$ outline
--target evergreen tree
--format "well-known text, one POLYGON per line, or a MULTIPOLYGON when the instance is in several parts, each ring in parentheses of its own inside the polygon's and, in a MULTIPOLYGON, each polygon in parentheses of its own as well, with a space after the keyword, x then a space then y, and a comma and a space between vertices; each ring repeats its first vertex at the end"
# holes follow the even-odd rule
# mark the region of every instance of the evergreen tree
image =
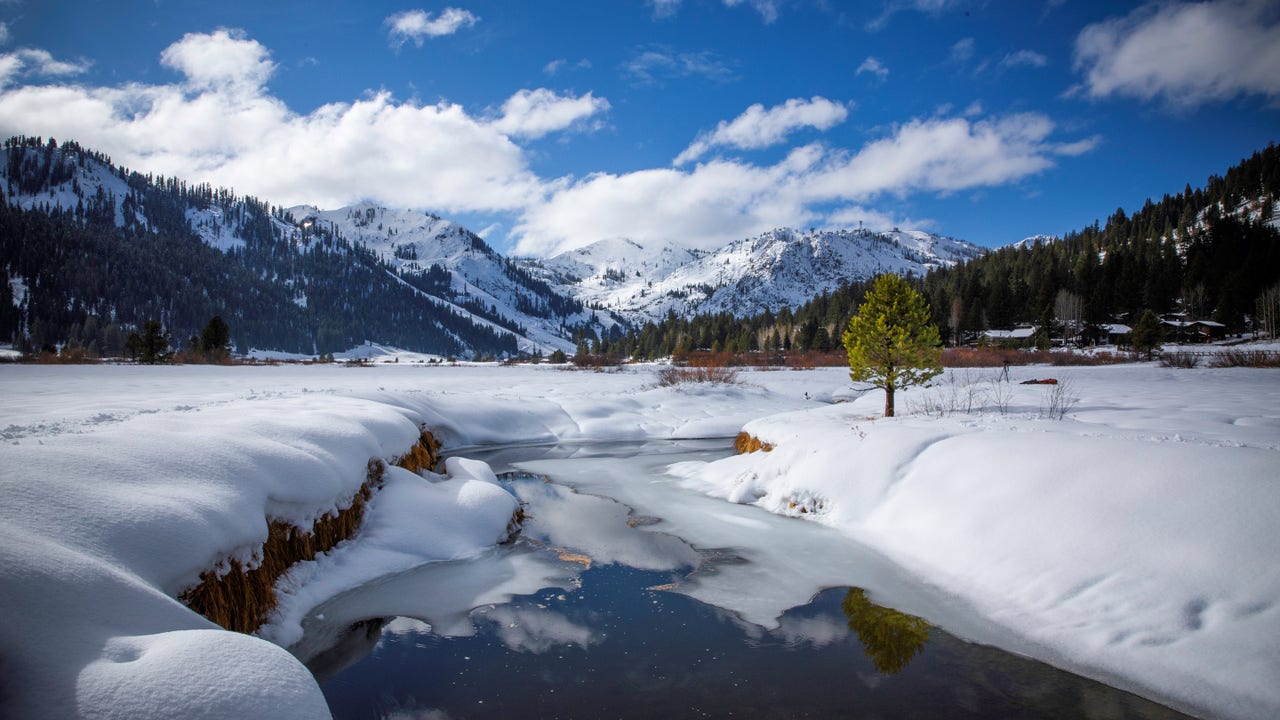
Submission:
POLYGON ((221 360, 229 354, 230 336, 230 328, 220 315, 214 315, 202 330, 199 340, 199 351, 211 360, 221 360))
POLYGON ((129 339, 130 353, 140 362, 147 364, 167 363, 172 356, 170 335, 158 320, 149 320, 144 323, 142 335, 133 332, 129 339))
POLYGON ((851 319, 842 339, 847 350, 852 381, 868 383, 885 391, 885 418, 894 416, 894 391, 925 382, 941 373, 941 342, 938 329, 930 320, 929 308, 923 297, 900 276, 887 274, 879 277, 865 298, 857 314, 851 319))
POLYGON ((1131 347, 1136 352, 1143 353, 1148 360, 1152 359, 1155 353, 1161 349, 1162 330, 1159 318, 1149 309, 1144 311, 1133 326, 1131 334, 1131 347))

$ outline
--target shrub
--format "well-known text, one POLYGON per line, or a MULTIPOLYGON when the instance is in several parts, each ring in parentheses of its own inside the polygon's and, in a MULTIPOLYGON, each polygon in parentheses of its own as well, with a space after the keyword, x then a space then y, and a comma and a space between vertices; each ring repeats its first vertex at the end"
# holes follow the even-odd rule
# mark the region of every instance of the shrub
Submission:
POLYGON ((720 367, 684 367, 668 366, 660 369, 657 374, 657 379, 659 387, 670 387, 688 383, 709 383, 732 384, 736 383, 738 371, 734 368, 720 367))
POLYGON ((1273 368, 1280 367, 1280 351, 1231 349, 1221 352, 1213 356, 1209 361, 1209 366, 1215 368, 1240 367, 1265 368, 1273 368))
POLYGON ((1188 352, 1165 352, 1160 355, 1160 365, 1163 367, 1190 369, 1198 366, 1201 358, 1199 354, 1188 352))

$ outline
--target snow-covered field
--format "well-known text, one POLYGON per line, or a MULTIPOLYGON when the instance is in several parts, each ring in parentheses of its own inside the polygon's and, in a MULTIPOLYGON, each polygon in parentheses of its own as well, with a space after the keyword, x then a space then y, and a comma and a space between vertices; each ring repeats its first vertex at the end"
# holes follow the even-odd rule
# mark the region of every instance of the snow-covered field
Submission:
MULTIPOLYGON (((328 711, 313 678, 292 656, 265 640, 221 631, 173 599, 204 570, 229 557, 249 558, 274 517, 305 523, 351 498, 371 457, 392 458, 408 449, 423 422, 451 448, 518 443, 730 436, 745 426, 776 450, 674 468, 681 482, 718 497, 825 523, 878 550, 1015 637, 1014 648, 1205 713, 1237 718, 1280 716, 1280 569, 1280 370, 1161 369, 1152 365, 1094 368, 1016 368, 1013 379, 1055 375, 1066 417, 1050 420, 1053 386, 996 385, 985 371, 960 371, 948 384, 900 395, 900 418, 876 420, 883 397, 853 391, 843 370, 743 372, 741 385, 658 388, 652 367, 600 374, 541 367, 441 366, 404 362, 360 369, 329 365, 264 367, 0 366, 0 514, 0 607, 9 619, 0 630, 0 715, 23 717, 324 717, 328 711)), ((316 604, 372 577, 434 560, 480 557, 500 539, 514 504, 482 464, 455 461, 434 483, 393 468, 360 536, 284 578, 283 603, 265 634, 286 643, 298 636, 298 620, 316 604)))

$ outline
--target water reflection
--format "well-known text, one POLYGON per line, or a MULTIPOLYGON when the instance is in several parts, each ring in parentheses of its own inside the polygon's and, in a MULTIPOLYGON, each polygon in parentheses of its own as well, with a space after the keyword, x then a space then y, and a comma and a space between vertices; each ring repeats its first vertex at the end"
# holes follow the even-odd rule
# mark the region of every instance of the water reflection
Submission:
POLYGON ((929 637, 930 627, 924 619, 871 603, 862 589, 850 588, 841 603, 841 607, 847 619, 848 626, 862 642, 866 656, 871 659, 876 669, 882 674, 893 675, 903 670, 923 649, 929 637))

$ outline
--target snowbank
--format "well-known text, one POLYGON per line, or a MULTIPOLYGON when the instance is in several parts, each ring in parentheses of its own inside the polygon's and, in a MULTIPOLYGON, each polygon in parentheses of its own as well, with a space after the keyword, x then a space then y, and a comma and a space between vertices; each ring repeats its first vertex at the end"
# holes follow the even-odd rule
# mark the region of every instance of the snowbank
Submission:
MULTIPOLYGON (((274 518, 303 528, 349 501, 365 479, 368 459, 397 457, 413 445, 424 422, 450 447, 569 440, 638 439, 732 434, 742 423, 776 409, 805 407, 801 377, 780 383, 782 392, 755 386, 685 392, 655 388, 651 371, 598 374, 543 368, 449 367, 394 362, 372 368, 329 366, 244 367, 0 366, 0 542, 0 611, 9 619, 0 630, 0 715, 8 717, 326 717, 328 710, 312 676, 292 656, 267 640, 223 631, 173 599, 198 581, 201 572, 232 559, 252 564, 274 518)), ((422 477, 390 467, 356 538, 294 568, 275 586, 280 605, 258 635, 286 645, 299 638, 301 618, 319 603, 363 582, 430 562, 479 558, 505 537, 517 501, 497 484, 486 464, 449 460, 445 476, 422 477)), ((547 573, 526 571, 523 588, 547 573)), ((475 597, 494 597, 497 589, 476 588, 475 597)))
MULTIPOLYGON (((12 717, 327 717, 327 707, 311 674, 282 648, 260 639, 223 631, 173 599, 197 581, 199 573, 231 557, 249 563, 267 536, 268 519, 284 519, 302 528, 351 498, 365 478, 368 458, 397 456, 417 440, 418 424, 400 408, 357 398, 311 396, 204 407, 196 411, 141 414, 86 430, 21 437, 3 445, 0 487, 6 500, 0 530, 0 565, 5 587, 0 606, 9 620, 0 631, 6 701, 3 714, 12 717)), ((321 574, 282 605, 275 635, 295 636, 296 616, 316 594, 337 592, 369 578, 429 561, 473 556, 503 539, 517 501, 497 485, 487 468, 455 463, 434 483, 395 467, 367 512, 365 535, 308 565, 335 568, 332 576, 321 574)), ((297 586, 307 567, 285 577, 297 586)))
POLYGON ((941 387, 907 393, 908 407, 941 409, 934 414, 875 420, 881 400, 877 392, 851 404, 764 418, 746 425, 745 430, 776 449, 671 468, 686 483, 715 496, 829 524, 870 545, 1026 640, 1025 650, 1197 711, 1234 718, 1280 717, 1280 650, 1275 641, 1280 632, 1280 480, 1280 374, 1272 370, 1167 370, 1145 366, 1116 368, 1024 368, 1018 372, 1057 375, 1077 401, 1062 421, 1047 418, 1051 386, 993 385, 972 372, 977 403, 967 414, 950 399, 967 397, 964 375, 941 387))

